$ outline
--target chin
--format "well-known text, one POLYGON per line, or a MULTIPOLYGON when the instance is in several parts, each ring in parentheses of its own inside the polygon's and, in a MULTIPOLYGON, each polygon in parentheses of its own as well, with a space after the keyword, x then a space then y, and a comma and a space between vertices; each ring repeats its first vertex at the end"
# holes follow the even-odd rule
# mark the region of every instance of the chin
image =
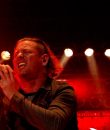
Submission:
POLYGON ((25 71, 20 71, 19 70, 18 75, 22 76, 26 76, 27 74, 27 72, 25 71))

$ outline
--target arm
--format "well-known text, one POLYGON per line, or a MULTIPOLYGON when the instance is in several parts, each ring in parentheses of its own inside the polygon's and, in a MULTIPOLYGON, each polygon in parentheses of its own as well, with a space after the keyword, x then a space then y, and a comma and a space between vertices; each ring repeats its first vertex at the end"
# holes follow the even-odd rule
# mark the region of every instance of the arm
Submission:
POLYGON ((7 118, 7 114, 6 116, 7 112, 7 106, 4 105, 7 103, 7 98, 5 97, 4 96, 2 91, 0 87, 0 129, 2 130, 6 130, 7 128, 7 122, 6 124, 7 118))
POLYGON ((40 129, 41 130, 63 130, 65 127, 68 121, 71 117, 76 111, 75 109, 76 109, 75 95, 73 93, 73 89, 70 88, 72 87, 63 86, 60 88, 58 88, 56 93, 48 109, 41 108, 40 106, 33 104, 30 100, 26 99, 23 95, 18 92, 16 88, 17 84, 15 78, 14 80, 13 71, 8 65, 0 65, 0 74, 1 78, 0 82, 0 86, 4 94, 8 99, 10 102, 11 107, 13 111, 17 112, 18 114, 22 116, 31 124, 35 127, 40 129))
POLYGON ((24 97, 24 96, 17 92, 13 97, 11 101, 12 107, 12 109, 21 115, 31 124, 37 128, 41 129, 42 130, 59 130, 57 129, 63 130, 65 126, 66 125, 68 120, 75 111, 75 100, 74 96, 73 91, 70 87, 65 87, 65 88, 59 91, 58 91, 50 105, 48 109, 46 109, 42 108, 37 105, 34 104, 30 101, 24 97))

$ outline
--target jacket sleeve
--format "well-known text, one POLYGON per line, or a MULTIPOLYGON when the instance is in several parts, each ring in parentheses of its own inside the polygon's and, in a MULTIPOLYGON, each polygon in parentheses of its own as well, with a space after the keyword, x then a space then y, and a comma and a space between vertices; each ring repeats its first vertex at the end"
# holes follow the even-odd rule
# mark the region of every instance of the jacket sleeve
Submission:
POLYGON ((7 99, 4 95, 3 97, 3 94, 0 90, 0 130, 6 130, 7 128, 7 107, 8 109, 7 103, 7 99))
POLYGON ((67 124, 69 119, 70 119, 72 115, 76 112, 76 103, 74 91, 71 86, 60 85, 60 87, 57 87, 58 85, 56 86, 56 90, 54 94, 53 99, 51 103, 48 108, 49 109, 46 109, 34 104, 29 100, 24 97, 23 95, 18 92, 14 95, 11 101, 11 106, 13 110, 14 111, 25 118, 29 123, 35 127, 40 129, 41 130, 63 130, 67 124))

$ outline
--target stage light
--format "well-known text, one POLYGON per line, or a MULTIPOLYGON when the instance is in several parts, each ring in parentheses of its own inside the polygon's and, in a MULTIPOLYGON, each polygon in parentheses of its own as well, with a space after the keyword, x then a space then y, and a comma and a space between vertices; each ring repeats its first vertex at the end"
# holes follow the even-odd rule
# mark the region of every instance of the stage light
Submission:
POLYGON ((2 61, 3 59, 5 61, 10 59, 10 53, 7 51, 2 51, 1 54, 2 61))
POLYGON ((71 57, 73 55, 73 51, 70 49, 68 48, 64 50, 64 53, 66 57, 71 57))
POLYGON ((90 128, 90 130, 96 130, 98 129, 93 128, 90 128))
POLYGON ((104 56, 110 57, 110 49, 106 49, 104 53, 106 55, 104 56))
POLYGON ((65 66, 68 62, 71 57, 72 57, 73 53, 72 49, 66 48, 65 50, 64 48, 64 53, 61 58, 60 62, 62 66, 62 67, 66 67, 65 66))
POLYGON ((84 53, 85 53, 86 56, 92 56, 94 52, 92 48, 87 48, 89 49, 86 49, 84 53))

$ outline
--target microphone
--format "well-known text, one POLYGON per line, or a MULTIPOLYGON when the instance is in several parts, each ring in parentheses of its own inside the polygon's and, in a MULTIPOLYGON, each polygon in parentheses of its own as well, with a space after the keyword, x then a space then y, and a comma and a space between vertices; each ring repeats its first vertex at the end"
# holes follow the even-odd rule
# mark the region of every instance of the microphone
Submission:
MULTIPOLYGON (((7 51, 2 51, 1 53, 0 64, 4 64, 5 62, 6 61, 10 59, 10 53, 7 51)), ((0 78, 1 80, 1 75, 0 78)))
POLYGON ((9 60, 11 56, 9 55, 11 54, 7 51, 2 51, 1 54, 0 64, 4 64, 5 61, 9 60))

